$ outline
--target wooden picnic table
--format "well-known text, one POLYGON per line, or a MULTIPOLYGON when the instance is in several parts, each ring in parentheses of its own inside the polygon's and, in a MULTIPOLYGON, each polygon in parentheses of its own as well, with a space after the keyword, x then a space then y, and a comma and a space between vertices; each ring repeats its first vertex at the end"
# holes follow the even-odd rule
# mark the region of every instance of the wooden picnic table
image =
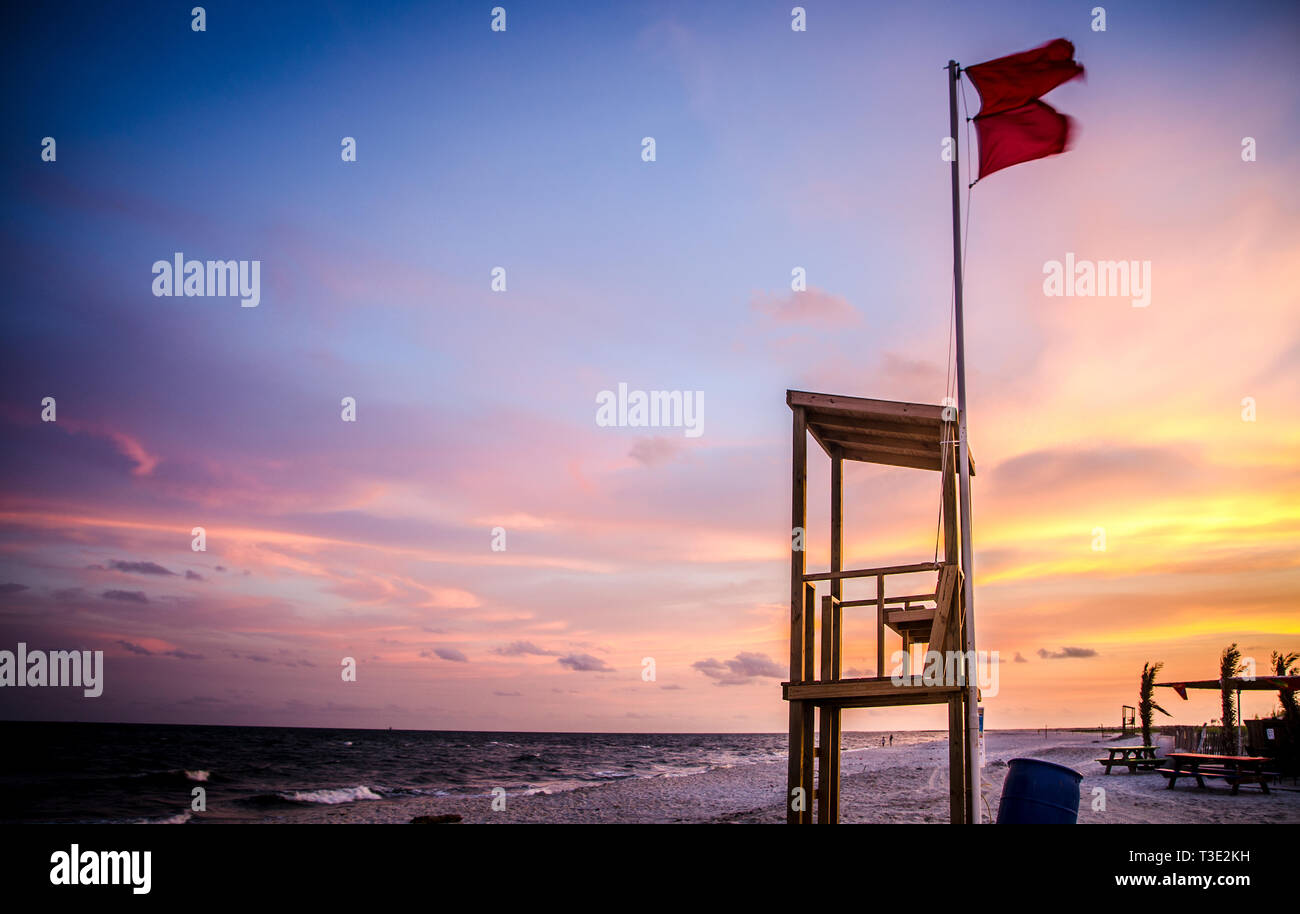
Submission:
POLYGON ((1269 791, 1262 765, 1272 760, 1266 757, 1250 756, 1232 756, 1201 753, 1170 753, 1168 759, 1174 767, 1157 769, 1158 773, 1164 774, 1168 779, 1168 788, 1172 789, 1179 777, 1195 777, 1199 788, 1205 788, 1205 777, 1224 778, 1231 786, 1233 795, 1237 793, 1239 786, 1244 783, 1258 784, 1266 795, 1269 791))
POLYGON ((1157 747, 1152 745, 1138 745, 1134 746, 1111 746, 1105 747, 1109 754, 1109 758, 1095 760, 1105 767, 1107 776, 1111 773, 1111 767, 1115 765, 1128 766, 1130 773, 1135 773, 1138 769, 1154 768, 1163 760, 1156 757, 1157 747))

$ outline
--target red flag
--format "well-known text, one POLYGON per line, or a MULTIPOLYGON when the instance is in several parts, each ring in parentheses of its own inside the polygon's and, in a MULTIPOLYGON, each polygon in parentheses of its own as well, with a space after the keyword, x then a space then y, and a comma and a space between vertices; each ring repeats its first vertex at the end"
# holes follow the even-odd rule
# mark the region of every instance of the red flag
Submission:
POLYGON ((981 110, 974 120, 980 145, 979 179, 1008 166, 1059 153, 1067 149, 1073 128, 1071 120, 1039 100, 1040 96, 1064 82, 1083 74, 1083 67, 1073 59, 1074 45, 1066 39, 1057 39, 1038 48, 968 67, 964 70, 981 96, 981 110))
POLYGON ((964 68, 981 97, 980 115, 985 116, 1020 107, 1040 97, 1062 83, 1083 74, 1084 68, 1073 59, 1074 45, 1063 37, 1050 42, 1038 48, 964 68))
POLYGON ((980 116, 974 119, 979 146, 979 180, 1005 167, 1063 152, 1069 145, 1072 121, 1044 102, 1035 100, 1023 106, 989 117, 980 116))

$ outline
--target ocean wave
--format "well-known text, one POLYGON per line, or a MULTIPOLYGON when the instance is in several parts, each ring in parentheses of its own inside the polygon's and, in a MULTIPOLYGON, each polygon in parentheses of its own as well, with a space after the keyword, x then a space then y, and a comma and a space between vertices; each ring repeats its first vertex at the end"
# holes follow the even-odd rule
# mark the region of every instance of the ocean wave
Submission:
POLYGON ((700 766, 690 767, 680 767, 664 768, 661 766, 656 766, 656 772, 645 776, 655 778, 677 778, 706 773, 716 767, 731 767, 727 765, 712 766, 705 764, 700 766))
POLYGON ((65 783, 72 784, 96 786, 114 783, 133 788, 144 786, 164 786, 190 782, 208 782, 213 776, 213 772, 208 770, 175 768, 147 770, 128 773, 115 773, 70 779, 65 783))
POLYGON ((276 795, 285 801, 295 803, 337 805, 363 800, 383 800, 381 795, 365 785, 353 787, 321 789, 280 793, 276 795))
POLYGON ((541 795, 551 795, 592 788, 597 785, 590 781, 576 780, 563 780, 549 783, 541 786, 533 785, 520 790, 507 792, 526 797, 541 795))
POLYGON ((174 825, 185 824, 192 818, 193 814, 189 811, 184 811, 173 815, 133 820, 133 824, 145 824, 174 825))

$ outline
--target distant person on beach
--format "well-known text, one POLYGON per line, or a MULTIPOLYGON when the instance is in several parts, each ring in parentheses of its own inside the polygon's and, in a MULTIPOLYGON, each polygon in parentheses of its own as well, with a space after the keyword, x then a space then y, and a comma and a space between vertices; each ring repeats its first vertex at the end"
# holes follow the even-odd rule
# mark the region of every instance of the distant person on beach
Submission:
POLYGON ((893 736, 891 733, 889 736, 889 745, 892 746, 893 742, 893 736))

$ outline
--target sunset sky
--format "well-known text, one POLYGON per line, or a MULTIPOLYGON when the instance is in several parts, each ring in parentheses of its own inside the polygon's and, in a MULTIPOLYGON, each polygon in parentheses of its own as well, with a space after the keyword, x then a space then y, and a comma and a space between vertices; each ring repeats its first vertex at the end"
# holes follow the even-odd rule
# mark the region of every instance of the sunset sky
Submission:
MULTIPOLYGON (((1234 640, 1264 671, 1271 650, 1300 650, 1300 190, 1300 92, 1294 74, 1300 15, 1295 3, 1108 4, 1107 31, 1093 32, 1089 3, 807 3, 807 32, 790 30, 790 3, 508 3, 506 32, 490 31, 490 3, 208 4, 206 32, 191 32, 188 3, 12 12, 5 96, 0 497, 0 646, 105 651, 103 697, 56 689, 0 690, 0 718, 458 729, 780 732, 789 629, 790 388, 937 404, 946 395, 951 273, 946 60, 971 64, 1067 36, 1088 73, 1046 98, 1079 125, 1072 151, 996 173, 972 189, 966 289, 978 648, 1001 653, 999 693, 985 700, 989 728, 1117 723, 1146 661, 1164 660, 1166 679, 1216 678, 1219 650, 1234 640), (596 395, 623 382, 633 389, 703 391, 703 433, 596 425, 596 395), (152 263, 186 258, 261 260, 261 305, 221 297, 154 297, 152 263), (1077 259, 1151 261, 1151 302, 1044 295, 1044 263, 1077 259), (342 682, 341 658, 357 659, 358 681, 342 682), (192 527, 206 527, 207 552, 191 551, 192 527), (356 398, 357 422, 341 421, 341 398, 356 398), (57 422, 41 422, 43 397, 57 399, 57 422), (356 138, 358 162, 340 161, 345 136, 356 138), (791 292, 793 268, 807 270, 808 292, 791 292), (57 161, 39 159, 44 136, 57 139, 57 161), (489 289, 496 266, 507 270, 507 292, 489 289), (640 158, 645 136, 656 138, 656 162, 640 158)), ((939 474, 850 464, 845 498, 849 568, 933 558, 939 474)), ((810 441, 811 569, 826 568, 828 461, 810 441)), ((942 707, 848 712, 847 730, 940 727, 942 707)), ((1218 717, 1216 693, 1165 694, 1175 724, 1218 717)), ((850 667, 875 664, 871 614, 848 610, 850 667)), ((1245 695, 1245 716, 1269 713, 1274 694, 1245 695)))

